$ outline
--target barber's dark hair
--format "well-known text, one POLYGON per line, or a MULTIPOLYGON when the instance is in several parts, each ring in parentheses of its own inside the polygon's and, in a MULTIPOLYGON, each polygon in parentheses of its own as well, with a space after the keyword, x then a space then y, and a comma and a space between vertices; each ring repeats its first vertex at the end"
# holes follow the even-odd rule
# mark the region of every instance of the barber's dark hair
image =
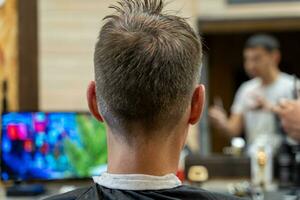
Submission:
POLYGON ((247 40, 245 45, 245 49, 250 48, 252 48, 261 47, 270 52, 274 51, 275 50, 279 50, 280 48, 280 44, 278 40, 274 37, 270 35, 264 34, 257 34, 252 36, 247 40))
POLYGON ((148 130, 157 130, 166 126, 174 126, 183 113, 191 99, 195 85, 199 79, 200 73, 200 62, 202 53, 200 40, 194 31, 188 24, 185 19, 174 15, 166 14, 162 12, 164 5, 162 0, 120 0, 117 5, 110 6, 117 12, 104 18, 105 23, 100 32, 99 38, 95 48, 94 59, 97 100, 99 104, 101 112, 111 129, 123 130, 129 134, 131 125, 138 123, 144 128, 148 130))

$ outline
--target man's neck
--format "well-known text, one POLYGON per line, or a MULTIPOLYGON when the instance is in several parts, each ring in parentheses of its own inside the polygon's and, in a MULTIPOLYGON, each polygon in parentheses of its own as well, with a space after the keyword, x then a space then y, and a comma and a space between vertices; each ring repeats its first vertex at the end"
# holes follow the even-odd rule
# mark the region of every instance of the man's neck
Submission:
POLYGON ((269 85, 270 85, 276 81, 279 76, 280 72, 278 68, 275 68, 269 72, 267 76, 263 77, 262 78, 262 84, 266 86, 269 85))
POLYGON ((152 139, 147 142, 143 142, 142 144, 134 145, 136 144, 129 145, 121 139, 116 139, 113 134, 109 133, 108 138, 108 173, 117 174, 144 174, 157 176, 161 176, 172 173, 176 173, 178 165, 180 151, 182 145, 178 143, 176 139, 174 140, 172 136, 168 137, 164 140, 160 139, 152 139))

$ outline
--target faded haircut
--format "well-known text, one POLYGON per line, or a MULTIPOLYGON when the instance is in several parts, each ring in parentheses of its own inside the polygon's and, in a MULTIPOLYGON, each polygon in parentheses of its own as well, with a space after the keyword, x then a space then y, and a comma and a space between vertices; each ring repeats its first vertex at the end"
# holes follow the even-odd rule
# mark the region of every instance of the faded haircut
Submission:
POLYGON ((125 138, 135 137, 130 134, 130 129, 136 124, 138 124, 147 130, 159 130, 162 128, 174 126, 178 120, 182 117, 184 111, 190 102, 196 84, 199 80, 200 72, 200 63, 202 52, 200 40, 196 33, 188 24, 185 19, 174 15, 166 14, 163 12, 164 4, 163 0, 121 0, 117 4, 109 7, 114 9, 115 13, 104 18, 104 24, 100 32, 98 40, 95 48, 94 59, 97 100, 100 108, 100 111, 110 128, 118 130, 122 132, 126 132, 125 138))

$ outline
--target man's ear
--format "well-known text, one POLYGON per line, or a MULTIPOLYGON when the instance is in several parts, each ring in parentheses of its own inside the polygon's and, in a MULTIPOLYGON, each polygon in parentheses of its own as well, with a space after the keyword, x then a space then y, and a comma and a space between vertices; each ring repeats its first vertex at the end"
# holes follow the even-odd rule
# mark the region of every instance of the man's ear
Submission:
POLYGON ((191 110, 190 114, 189 121, 190 124, 194 124, 198 122, 198 121, 201 116, 203 110, 205 99, 205 89, 204 85, 198 85, 194 91, 192 98, 191 105, 191 110))
POLYGON ((99 111, 96 95, 96 88, 95 81, 91 81, 89 84, 87 91, 87 96, 88 106, 90 111, 94 117, 98 120, 102 122, 104 121, 102 116, 101 115, 99 111))

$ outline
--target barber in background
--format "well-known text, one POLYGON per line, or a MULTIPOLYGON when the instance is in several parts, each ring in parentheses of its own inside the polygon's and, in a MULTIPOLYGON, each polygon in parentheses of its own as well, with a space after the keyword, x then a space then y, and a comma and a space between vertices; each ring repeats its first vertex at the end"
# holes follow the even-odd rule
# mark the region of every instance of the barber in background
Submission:
POLYGON ((215 105, 209 109, 209 115, 213 125, 225 132, 232 137, 240 136, 243 130, 245 130, 247 143, 251 145, 256 140, 263 138, 265 139, 276 148, 279 144, 281 139, 276 121, 275 114, 268 109, 264 108, 275 105, 283 98, 292 99, 293 83, 293 77, 279 70, 279 65, 281 57, 279 42, 273 37, 269 35, 254 35, 247 40, 244 50, 244 66, 246 72, 252 79, 242 84, 236 94, 231 110, 231 114, 228 116, 222 107, 215 105))

